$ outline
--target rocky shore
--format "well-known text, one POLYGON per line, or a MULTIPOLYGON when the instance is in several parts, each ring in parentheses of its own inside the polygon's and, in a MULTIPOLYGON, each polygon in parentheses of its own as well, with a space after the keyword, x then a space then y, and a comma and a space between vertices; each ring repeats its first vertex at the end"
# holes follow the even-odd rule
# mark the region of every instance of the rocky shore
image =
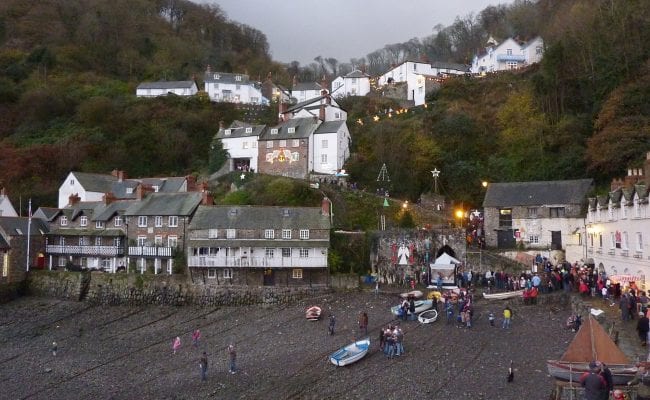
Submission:
MULTIPOLYGON (((553 389, 553 379, 547 374, 545 360, 560 357, 574 334, 564 326, 571 312, 570 303, 566 298, 547 299, 536 305, 522 305, 520 299, 510 302, 514 312, 512 329, 506 330, 488 325, 487 313, 495 312, 499 326, 505 302, 476 299, 473 328, 469 329, 446 323, 443 317, 428 326, 412 321, 402 322, 406 354, 389 360, 378 349, 379 329, 395 321, 388 309, 398 301, 397 293, 351 292, 332 293, 286 305, 233 307, 111 307, 32 297, 20 299, 0 306, 0 385, 4 398, 11 399, 290 399, 391 399, 412 398, 455 399, 548 399, 553 389), (327 361, 330 353, 357 338, 357 316, 362 310, 368 313, 372 350, 364 359, 347 367, 336 367, 327 361), (226 346, 234 342, 238 350, 237 374, 228 374, 226 346), (321 321, 309 322, 304 317, 305 308, 316 303, 324 309, 321 321), (203 351, 207 352, 209 363, 207 382, 201 382, 198 362, 203 351), (333 337, 327 334, 327 316, 336 315, 336 329, 333 337), (197 348, 191 345, 190 334, 197 328, 203 332, 197 348), (181 336, 182 345, 177 354, 172 354, 172 338, 181 336), (514 382, 506 382, 510 361, 514 367, 514 382), (53 340, 58 344, 57 356, 50 354, 53 340)), ((621 340, 632 340, 630 334, 623 332, 621 340)), ((628 351, 641 351, 630 345, 628 351)))

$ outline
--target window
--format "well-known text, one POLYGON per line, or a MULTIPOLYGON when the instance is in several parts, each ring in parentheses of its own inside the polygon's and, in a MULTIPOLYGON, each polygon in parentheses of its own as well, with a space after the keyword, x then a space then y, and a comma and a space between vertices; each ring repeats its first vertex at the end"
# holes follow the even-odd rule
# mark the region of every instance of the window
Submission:
POLYGON ((516 69, 518 65, 519 64, 515 61, 509 61, 507 62, 506 63, 507 69, 516 69))
POLYGON ((213 73, 213 79, 215 80, 219 80, 220 78, 220 74, 215 73, 214 75, 213 73))
POLYGON ((235 78, 235 80, 240 82, 242 79, 241 75, 236 75, 235 78))
POLYGON ((163 237, 160 235, 156 235, 154 238, 154 245, 157 246, 162 246, 163 244, 163 237))
POLYGON ((253 149, 257 148, 257 142, 255 141, 254 140, 251 144, 251 148, 255 148, 253 149))
MULTIPOLYGON (((236 91, 240 91, 241 89, 241 85, 237 84, 236 85, 235 87, 236 91)), ((236 95, 236 101, 240 100, 239 99, 238 95, 236 95)))
POLYGON ((561 218, 565 217, 565 208, 563 207, 551 207, 550 210, 550 218, 561 218))
POLYGON ((323 149, 327 149, 328 147, 328 140, 322 140, 321 145, 321 146, 323 149))
POLYGON ((176 248, 178 245, 178 237, 174 235, 168 237, 168 247, 176 248))
POLYGON ((154 223, 155 227, 162 227, 162 216, 155 216, 155 220, 154 223))
POLYGON ((620 249, 622 248, 622 235, 620 231, 616 231, 614 237, 615 235, 615 248, 620 249))
POLYGON ((61 267, 65 267, 67 262, 67 258, 64 256, 58 258, 58 266, 61 267))
POLYGON ((292 272, 292 278, 295 279, 302 279, 303 275, 303 270, 301 269, 293 269, 292 272))
POLYGON ((178 227, 178 220, 179 222, 178 216, 169 216, 168 219, 168 226, 171 227, 178 227))
POLYGON ((208 238, 213 239, 219 238, 218 237, 218 229, 209 229, 208 232, 208 238))
POLYGON ((341 113, 339 112, 335 112, 334 115, 334 119, 341 119, 341 113))
POLYGON ((625 204, 624 203, 623 205, 624 201, 621 202, 622 218, 625 219, 626 219, 628 215, 627 214, 627 208, 625 204))
POLYGON ((308 229, 301 229, 299 233, 300 237, 300 239, 309 239, 310 234, 308 229))
POLYGON ((137 237, 137 245, 140 247, 142 247, 146 245, 146 241, 147 237, 142 235, 137 237))
POLYGON ((236 237, 236 233, 235 229, 227 229, 226 232, 226 238, 229 239, 234 239, 236 237))
POLYGON ((244 149, 248 149, 249 145, 248 147, 248 142, 244 141, 243 143, 242 141, 242 148, 244 149))
POLYGON ((287 131, 289 133, 295 133, 295 127, 289 127, 287 131))
POLYGON ((602 250, 603 244, 603 237, 602 233, 600 233, 598 234, 599 242, 599 246, 602 250))
POLYGON ((269 148, 273 148, 273 141, 267 141, 266 143, 266 147, 269 148))
POLYGON ((538 216, 538 208, 536 207, 528 207, 527 210, 528 218, 537 218, 538 216))
POLYGON ((289 229, 283 229, 282 232, 282 239, 291 239, 292 233, 293 232, 289 229))
POLYGON ((96 221, 96 223, 95 228, 98 229, 103 229, 104 227, 104 222, 100 221, 96 221))
POLYGON ((227 136, 231 135, 231 129, 226 129, 224 132, 225 135, 227 136))
POLYGON ((121 245, 121 239, 120 237, 117 237, 113 238, 113 246, 116 247, 120 247, 121 245))
POLYGON ((279 143, 279 147, 286 147, 286 140, 280 140, 279 143))
POLYGON ((285 258, 290 258, 291 256, 291 248, 282 248, 282 257, 285 258))
POLYGON ((511 228, 512 226, 512 209, 500 209, 499 212, 499 227, 504 228, 511 228))
POLYGON ((247 127, 245 130, 245 131, 247 134, 252 133, 253 129, 252 127, 247 127))
POLYGON ((537 46, 535 50, 536 54, 538 55, 542 54, 542 48, 541 46, 537 46))
POLYGON ((88 225, 88 217, 86 216, 81 216, 80 219, 80 226, 84 227, 88 225))
POLYGON ((87 237, 81 236, 79 238, 79 245, 82 246, 87 246, 89 243, 89 241, 87 237))
POLYGON ((529 243, 532 244, 539 244, 539 236, 537 235, 529 235, 529 243))
POLYGON ((232 269, 230 268, 224 268, 223 271, 223 278, 226 279, 232 279, 233 275, 232 273, 232 269))
POLYGON ((206 276, 210 279, 215 279, 217 276, 217 272, 216 268, 208 268, 208 276, 206 276))
POLYGON ((278 134, 278 128, 272 128, 271 130, 271 134, 274 135, 278 134))
POLYGON ((622 244, 621 242, 622 249, 627 250, 628 250, 628 234, 627 232, 623 232, 622 235, 622 244))
POLYGON ((114 226, 117 227, 121 227, 123 222, 123 220, 121 216, 115 216, 114 221, 114 226))
POLYGON ((250 100, 251 103, 257 103, 259 102, 259 98, 254 96, 252 96, 250 100))
POLYGON ((506 52, 507 55, 512 55, 513 53, 512 49, 507 49, 506 52))
POLYGON ((66 216, 62 216, 60 220, 60 225, 63 226, 67 226, 67 218, 66 216))
POLYGON ((265 257, 268 258, 273 258, 274 256, 274 248, 265 248, 265 257))
POLYGON ((292 147, 299 147, 300 142, 299 141, 298 139, 293 139, 292 142, 292 147))
POLYGON ((147 227, 147 216, 138 216, 138 227, 147 227))
POLYGON ((615 246, 615 234, 612 232, 610 232, 610 247, 612 250, 615 246))
POLYGON ((291 155, 292 162, 293 161, 295 162, 300 160, 299 159, 300 156, 298 152, 293 152, 291 155))
POLYGON ((102 246, 102 237, 95 237, 95 246, 102 246))
POLYGON ((327 163, 327 154, 321 154, 321 163, 323 164, 327 163))
POLYGON ((229 148, 229 144, 226 142, 222 142, 222 147, 223 149, 227 149, 229 148))
POLYGON ((73 186, 75 185, 75 181, 74 179, 70 179, 69 184, 71 185, 69 186, 73 186))
POLYGON ((265 229, 264 234, 265 239, 274 239, 274 230, 272 229, 265 229))
POLYGON ((301 248, 300 251, 300 258, 308 258, 309 256, 309 249, 307 248, 301 248))
POLYGON ((59 245, 61 246, 65 246, 65 237, 59 237, 59 245))
POLYGON ((641 232, 636 232, 636 251, 638 252, 642 252, 643 250, 643 237, 641 232))

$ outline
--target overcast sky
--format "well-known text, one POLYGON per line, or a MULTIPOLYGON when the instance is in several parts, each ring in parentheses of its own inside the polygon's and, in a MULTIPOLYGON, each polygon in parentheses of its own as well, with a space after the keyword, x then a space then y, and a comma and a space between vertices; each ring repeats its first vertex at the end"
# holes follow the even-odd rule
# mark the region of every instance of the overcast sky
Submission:
POLYGON ((303 66, 311 63, 316 56, 333 57, 342 62, 349 62, 350 58, 359 58, 388 44, 405 42, 414 37, 421 38, 431 35, 435 25, 450 26, 458 15, 463 17, 471 13, 477 14, 489 5, 508 4, 513 0, 192 0, 198 3, 217 3, 231 20, 252 26, 265 34, 269 43, 273 60, 281 62, 299 61, 303 66))

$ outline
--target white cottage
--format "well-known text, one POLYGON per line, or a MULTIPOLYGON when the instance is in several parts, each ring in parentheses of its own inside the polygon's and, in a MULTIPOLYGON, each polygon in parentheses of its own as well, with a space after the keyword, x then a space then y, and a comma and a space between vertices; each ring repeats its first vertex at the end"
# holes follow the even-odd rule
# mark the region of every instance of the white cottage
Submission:
POLYGON ((511 38, 509 38, 499 44, 491 38, 488 45, 482 53, 475 55, 472 63, 471 72, 475 74, 480 74, 506 70, 518 69, 532 64, 540 62, 543 56, 543 42, 542 38, 538 36, 528 42, 522 44, 511 38))
POLYGON ((261 84, 250 81, 249 76, 245 74, 235 73, 214 72, 208 67, 204 75, 205 91, 208 95, 211 101, 262 105, 268 105, 270 101, 262 95, 261 84))
POLYGON ((155 82, 142 82, 136 89, 136 97, 152 97, 165 96, 171 94, 181 96, 192 96, 197 94, 198 90, 196 83, 193 81, 159 81, 155 82))
POLYGON ((255 125, 235 120, 229 127, 221 125, 216 137, 221 140, 224 149, 228 151, 228 156, 229 170, 246 172, 251 171, 258 171, 258 139, 260 135, 265 129, 265 125, 255 125))
POLYGON ((333 97, 339 98, 347 96, 364 96, 370 92, 370 76, 367 74, 359 70, 355 70, 344 76, 340 76, 333 80, 332 84, 331 93, 333 97))

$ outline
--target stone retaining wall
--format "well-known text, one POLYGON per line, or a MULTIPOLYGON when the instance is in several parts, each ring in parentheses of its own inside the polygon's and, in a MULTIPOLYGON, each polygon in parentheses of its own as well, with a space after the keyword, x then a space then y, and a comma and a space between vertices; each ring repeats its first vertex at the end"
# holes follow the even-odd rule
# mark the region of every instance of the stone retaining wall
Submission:
MULTIPOLYGON (((84 301, 94 304, 119 305, 175 305, 228 306, 262 304, 278 304, 289 303, 332 291, 327 286, 317 287, 229 287, 193 284, 183 275, 166 275, 89 273, 49 271, 40 271, 29 274, 28 282, 29 294, 40 296, 84 301)), ((349 282, 341 278, 340 282, 349 282)))
POLYGON ((23 282, 18 282, 6 283, 0 284, 0 304, 8 302, 23 295, 24 295, 26 287, 24 280, 23 282))

